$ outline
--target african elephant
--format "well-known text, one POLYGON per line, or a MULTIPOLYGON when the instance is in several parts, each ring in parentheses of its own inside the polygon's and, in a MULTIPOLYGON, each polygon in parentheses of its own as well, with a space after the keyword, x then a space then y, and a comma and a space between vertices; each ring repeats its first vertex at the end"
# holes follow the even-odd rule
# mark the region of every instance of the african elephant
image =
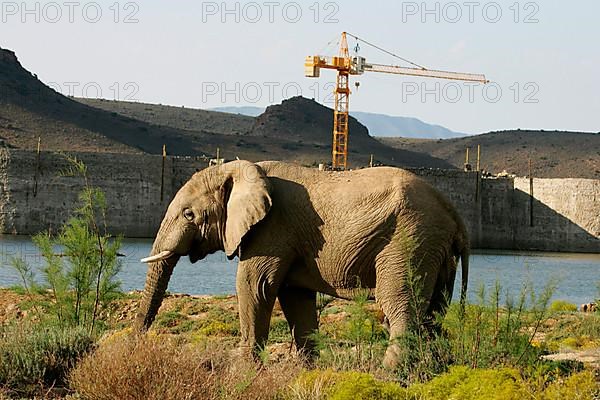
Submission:
MULTIPOLYGON (((268 337, 271 313, 277 297, 292 332, 297 348, 309 356, 315 355, 309 334, 317 329, 316 292, 340 298, 352 299, 358 286, 370 289, 389 323, 390 336, 394 338, 406 331, 412 321, 407 272, 412 271, 421 285, 419 312, 430 317, 435 313, 443 313, 452 294, 458 260, 462 260, 462 296, 466 290, 469 247, 465 226, 452 205, 437 191, 417 176, 402 169, 382 167, 343 172, 320 171, 279 162, 261 162, 235 161, 198 171, 178 192, 170 204, 154 242, 151 255, 142 261, 150 264, 135 327, 139 331, 147 330, 155 318, 175 265, 181 256, 188 255, 192 263, 220 249, 230 258, 239 257, 236 283, 243 348, 257 350, 264 346, 268 337)), ((394 366, 401 348, 391 340, 384 359, 384 365, 394 366)))

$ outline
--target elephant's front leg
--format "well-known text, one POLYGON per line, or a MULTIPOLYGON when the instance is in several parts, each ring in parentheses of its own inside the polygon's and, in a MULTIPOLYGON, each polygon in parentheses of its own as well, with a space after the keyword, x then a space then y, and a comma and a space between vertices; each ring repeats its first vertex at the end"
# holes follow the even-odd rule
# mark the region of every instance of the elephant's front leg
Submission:
POLYGON ((251 351, 255 358, 265 347, 268 338, 271 315, 278 290, 281 283, 281 275, 286 271, 280 271, 276 261, 270 260, 261 260, 258 257, 239 262, 237 274, 236 285, 239 306, 240 328, 242 338, 241 345, 246 351, 251 351))
POLYGON ((287 286, 284 284, 279 291, 279 301, 283 312, 288 322, 295 341, 298 352, 311 362, 318 354, 314 341, 310 336, 317 331, 318 325, 316 303, 316 292, 311 290, 287 286))

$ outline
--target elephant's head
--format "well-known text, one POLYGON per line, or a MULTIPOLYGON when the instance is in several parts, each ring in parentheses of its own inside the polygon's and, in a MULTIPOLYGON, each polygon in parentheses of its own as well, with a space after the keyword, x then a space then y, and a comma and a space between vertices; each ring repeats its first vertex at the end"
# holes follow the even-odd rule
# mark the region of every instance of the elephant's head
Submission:
POLYGON ((234 161, 220 166, 210 167, 195 174, 178 192, 168 207, 153 245, 151 255, 141 261, 149 263, 145 288, 135 324, 135 329, 139 331, 147 330, 152 323, 160 306, 172 272, 180 257, 188 255, 192 263, 202 259, 208 254, 223 250, 230 259, 237 254, 242 238, 252 227, 266 216, 271 206, 270 189, 269 182, 260 167, 247 161, 234 161))

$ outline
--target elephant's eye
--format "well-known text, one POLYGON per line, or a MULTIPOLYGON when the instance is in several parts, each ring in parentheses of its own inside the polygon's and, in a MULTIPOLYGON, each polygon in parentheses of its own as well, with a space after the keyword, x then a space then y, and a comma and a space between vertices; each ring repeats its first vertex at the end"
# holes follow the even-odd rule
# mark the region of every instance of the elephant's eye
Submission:
POLYGON ((192 210, 190 209, 185 209, 183 213, 184 217, 189 221, 193 221, 194 217, 194 214, 192 210))

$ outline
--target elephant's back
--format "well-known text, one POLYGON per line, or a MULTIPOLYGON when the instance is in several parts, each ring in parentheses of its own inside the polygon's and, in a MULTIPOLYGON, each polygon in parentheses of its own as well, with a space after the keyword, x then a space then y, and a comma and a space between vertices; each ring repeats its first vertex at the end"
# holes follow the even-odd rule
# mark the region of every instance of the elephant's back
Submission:
MULTIPOLYGON (((258 163, 274 186, 280 186, 283 191, 290 192, 294 184, 305 192, 313 206, 318 210, 324 220, 330 219, 338 221, 341 213, 347 214, 349 218, 358 217, 357 211, 363 211, 362 215, 369 215, 374 207, 378 216, 388 216, 392 214, 396 214, 410 203, 419 204, 413 200, 434 189, 423 180, 409 171, 392 167, 379 167, 350 171, 320 171, 314 168, 308 168, 277 161, 267 161, 258 163), (288 185, 283 184, 288 181, 288 185)), ((432 194, 428 193, 425 195, 431 198, 432 194)), ((291 197, 299 197, 292 193, 291 197)))
POLYGON ((359 189, 358 191, 368 191, 369 188, 377 189, 383 186, 388 186, 409 183, 419 179, 416 175, 406 170, 393 167, 378 167, 347 171, 321 171, 315 168, 309 168, 278 161, 264 161, 257 163, 268 177, 274 177, 289 180, 303 185, 308 188, 312 186, 329 186, 330 188, 339 187, 339 190, 343 190, 349 192, 359 189))
POLYGON ((258 163, 268 177, 275 178, 295 183, 304 188, 310 197, 312 202, 331 212, 339 212, 341 207, 348 207, 368 208, 370 204, 376 207, 382 212, 398 213, 403 209, 415 210, 422 214, 442 213, 454 219, 459 218, 455 208, 444 195, 420 177, 409 171, 400 168, 390 167, 379 167, 348 171, 322 171, 277 161, 267 161, 258 163), (338 207, 327 205, 335 203, 338 207))

